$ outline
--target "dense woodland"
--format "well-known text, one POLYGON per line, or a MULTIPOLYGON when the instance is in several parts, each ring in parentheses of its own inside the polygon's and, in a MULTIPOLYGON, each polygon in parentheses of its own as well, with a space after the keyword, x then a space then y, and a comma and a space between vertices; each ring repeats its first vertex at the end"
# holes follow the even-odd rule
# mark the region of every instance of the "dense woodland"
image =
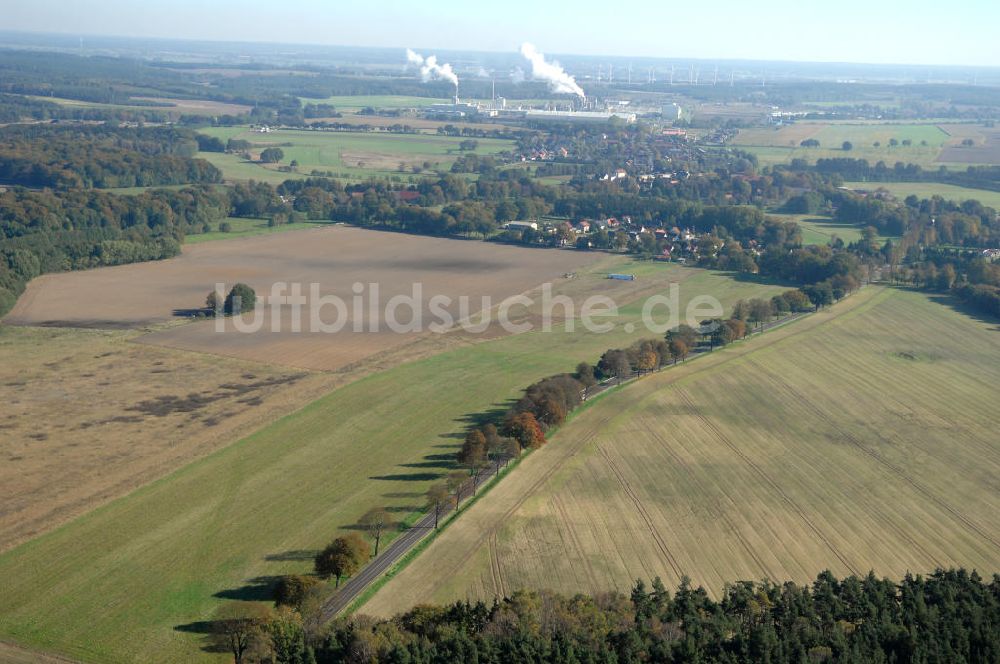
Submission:
POLYGON ((201 230, 211 221, 226 217, 231 203, 229 193, 206 185, 179 190, 157 190, 134 196, 121 196, 93 190, 39 191, 15 188, 0 194, 0 312, 11 308, 27 281, 43 273, 160 259, 176 255, 186 232, 201 230))
POLYGON ((543 591, 521 592, 494 604, 457 603, 447 607, 422 606, 383 622, 359 616, 337 621, 316 651, 316 662, 547 662, 565 664, 592 662, 716 662, 725 663, 872 662, 981 663, 1000 661, 1000 577, 987 584, 975 573, 950 569, 925 577, 908 575, 899 583, 873 576, 838 579, 826 571, 810 585, 740 582, 728 586, 720 600, 711 600, 705 591, 685 581, 671 594, 657 578, 649 586, 639 580, 628 597, 618 594, 567 597, 543 591))
POLYGON ((811 584, 734 581, 717 601, 685 579, 672 592, 657 578, 650 584, 637 580, 629 595, 614 593, 567 596, 545 591, 519 591, 495 602, 458 602, 447 606, 422 605, 383 621, 362 615, 339 618, 327 627, 316 627, 308 618, 314 606, 309 584, 297 584, 280 593, 278 609, 216 621, 210 649, 233 654, 237 664, 268 662, 283 664, 450 664, 455 662, 490 663, 612 664, 641 663, 800 664, 806 662, 849 664, 889 663, 904 664, 988 664, 1000 661, 1000 576, 986 581, 975 572, 951 569, 922 576, 907 574, 900 582, 874 576, 838 578, 826 571, 811 584))
POLYGON ((61 189, 86 188, 140 187, 184 184, 221 183, 222 175, 218 169, 202 159, 193 158, 200 147, 194 132, 169 127, 123 128, 104 125, 43 125, 14 125, 0 129, 0 182, 34 188, 48 187, 61 189))

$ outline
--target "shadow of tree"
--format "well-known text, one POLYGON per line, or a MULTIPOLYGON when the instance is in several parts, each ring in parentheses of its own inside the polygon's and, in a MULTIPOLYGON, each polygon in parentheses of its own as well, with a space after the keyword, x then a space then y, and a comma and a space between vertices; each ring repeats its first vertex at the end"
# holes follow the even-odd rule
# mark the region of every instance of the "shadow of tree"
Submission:
POLYGON ((952 295, 943 293, 929 293, 923 291, 929 298, 932 301, 947 307, 980 322, 992 325, 995 325, 993 331, 1000 331, 1000 327, 998 319, 985 313, 971 305, 952 295))
POLYGON ((446 455, 448 460, 434 460, 408 463, 398 464, 399 467, 408 468, 452 468, 455 464, 455 459, 454 455, 446 455))
POLYGON ((318 552, 318 550, 306 549, 301 549, 297 550, 290 550, 278 553, 265 555, 264 560, 271 562, 294 561, 309 561, 313 560, 318 552))
POLYGON ((216 621, 197 621, 186 624, 175 625, 173 629, 180 632, 200 634, 208 634, 212 633, 216 621))
POLYGON ((375 480, 394 481, 431 481, 440 478, 443 474, 437 473, 423 472, 425 473, 400 473, 387 475, 371 476, 367 479, 375 480))
POLYGON ((225 599, 245 601, 269 601, 273 599, 274 595, 274 588, 281 577, 274 575, 269 575, 249 579, 249 583, 241 587, 223 590, 214 593, 214 597, 225 599))
MULTIPOLYGON (((463 415, 455 419, 454 421, 463 425, 465 429, 476 427, 481 427, 489 423, 492 423, 498 426, 505 416, 516 404, 518 399, 511 398, 499 403, 494 404, 486 410, 463 415)), ((452 436, 464 440, 465 433, 457 433, 452 436)))
POLYGON ((178 632, 200 635, 199 641, 200 643, 199 647, 201 651, 208 653, 219 654, 230 654, 230 650, 222 644, 213 642, 211 636, 215 631, 215 627, 218 621, 196 621, 190 623, 175 625, 173 629, 178 632))
POLYGON ((182 317, 186 318, 195 317, 209 317, 213 310, 203 307, 197 308, 178 308, 172 310, 172 315, 176 317, 182 317))

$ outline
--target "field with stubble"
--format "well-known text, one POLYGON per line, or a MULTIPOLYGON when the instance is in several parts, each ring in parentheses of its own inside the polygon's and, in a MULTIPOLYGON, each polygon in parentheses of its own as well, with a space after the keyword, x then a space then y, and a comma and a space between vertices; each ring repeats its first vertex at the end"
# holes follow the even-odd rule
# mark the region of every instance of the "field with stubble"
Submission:
POLYGON ((628 589, 635 579, 659 576, 672 588, 686 575, 717 597, 727 581, 765 578, 806 582, 825 568, 838 575, 874 573, 893 576, 951 566, 973 567, 985 576, 1000 571, 1000 449, 993 410, 1000 397, 1000 329, 995 322, 978 321, 916 292, 871 287, 828 310, 609 393, 584 409, 483 500, 472 506, 410 565, 392 579, 360 610, 384 616, 420 603, 499 596, 520 588, 548 588, 567 593, 628 589))

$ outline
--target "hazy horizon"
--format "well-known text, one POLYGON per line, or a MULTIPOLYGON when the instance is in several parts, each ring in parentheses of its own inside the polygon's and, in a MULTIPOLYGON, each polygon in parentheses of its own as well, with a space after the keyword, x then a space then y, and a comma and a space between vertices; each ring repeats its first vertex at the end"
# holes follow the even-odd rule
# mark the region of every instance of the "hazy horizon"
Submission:
POLYGON ((62 0, 16 1, 5 16, 4 31, 89 37, 110 37, 363 48, 413 48, 500 53, 515 52, 522 41, 531 41, 545 52, 586 57, 618 57, 919 66, 999 67, 1000 51, 993 46, 993 27, 1000 19, 1000 6, 977 0, 958 6, 891 0, 874 6, 857 0, 846 0, 835 7, 803 7, 787 0, 779 0, 764 7, 722 0, 709 7, 635 5, 611 12, 605 4, 588 1, 574 3, 571 13, 554 5, 537 6, 524 0, 510 0, 502 5, 467 5, 448 0, 428 5, 388 0, 376 0, 363 6, 331 6, 318 0, 299 0, 277 7, 262 0, 220 0, 209 5, 188 0, 135 4, 120 0, 66 2, 62 0))

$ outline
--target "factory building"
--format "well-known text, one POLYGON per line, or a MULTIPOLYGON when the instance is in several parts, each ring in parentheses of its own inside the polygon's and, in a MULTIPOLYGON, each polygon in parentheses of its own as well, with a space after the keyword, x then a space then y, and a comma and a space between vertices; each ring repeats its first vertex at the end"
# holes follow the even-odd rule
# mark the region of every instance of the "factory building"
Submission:
POLYGON ((468 117, 478 114, 480 110, 478 105, 460 101, 457 95, 453 98, 452 103, 438 103, 430 105, 427 109, 426 113, 433 116, 468 117))
POLYGON ((631 112, 613 111, 609 112, 587 111, 529 110, 524 111, 525 119, 531 121, 563 122, 570 123, 606 123, 614 118, 618 118, 629 124, 636 122, 636 114, 631 112))

